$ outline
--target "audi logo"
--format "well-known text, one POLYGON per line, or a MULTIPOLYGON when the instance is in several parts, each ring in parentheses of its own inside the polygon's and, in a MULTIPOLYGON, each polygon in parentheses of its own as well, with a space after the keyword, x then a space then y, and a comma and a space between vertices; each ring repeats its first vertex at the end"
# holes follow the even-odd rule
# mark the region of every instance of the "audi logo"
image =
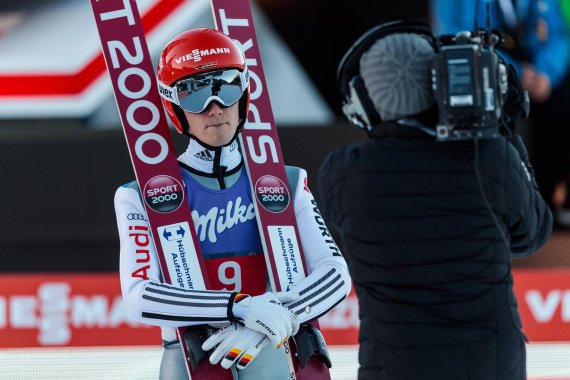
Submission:
POLYGON ((146 220, 145 216, 141 214, 135 213, 131 213, 127 215, 127 219, 130 220, 146 220))

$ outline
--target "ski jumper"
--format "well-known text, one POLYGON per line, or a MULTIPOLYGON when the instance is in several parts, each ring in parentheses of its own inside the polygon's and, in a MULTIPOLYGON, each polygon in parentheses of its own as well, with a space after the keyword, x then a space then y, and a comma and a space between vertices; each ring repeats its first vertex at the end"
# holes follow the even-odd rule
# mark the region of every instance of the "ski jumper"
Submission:
MULTIPOLYGON (((122 293, 130 317, 134 320, 161 327, 164 351, 161 367, 161 379, 188 379, 183 356, 175 331, 176 327, 213 323, 227 322, 227 304, 232 292, 240 292, 258 296, 268 290, 267 272, 249 183, 237 140, 218 148, 201 145, 197 140, 191 139, 187 151, 179 157, 182 175, 192 213, 192 217, 211 286, 215 291, 182 290, 175 285, 163 283, 158 259, 136 182, 122 186, 116 191, 115 204, 121 245, 120 270, 122 293), (216 296, 204 299, 204 293, 216 296)), ((293 196, 294 208, 309 275, 293 288, 302 296, 288 307, 298 315, 301 322, 311 320, 324 314, 346 297, 351 285, 346 264, 323 222, 315 201, 306 184, 306 173, 303 169, 287 167, 288 180, 293 196)), ((249 366, 237 374, 238 379, 289 379, 286 359, 282 347, 279 351, 268 345, 249 366)))

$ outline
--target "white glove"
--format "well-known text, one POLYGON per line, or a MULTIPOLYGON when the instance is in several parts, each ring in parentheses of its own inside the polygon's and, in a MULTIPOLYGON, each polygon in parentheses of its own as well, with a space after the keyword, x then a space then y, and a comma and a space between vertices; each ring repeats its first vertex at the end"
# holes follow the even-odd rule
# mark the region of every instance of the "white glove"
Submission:
POLYGON ((216 330, 221 329, 230 325, 232 323, 227 321, 225 322, 216 322, 210 323, 207 325, 216 329, 216 330))
POLYGON ((299 293, 294 291, 289 291, 285 292, 278 292, 274 293, 275 296, 280 303, 285 306, 298 300, 300 297, 299 293))
POLYGON ((259 353, 269 342, 269 338, 265 334, 258 332, 237 324, 233 323, 219 330, 205 341, 202 346, 203 350, 207 351, 218 345, 209 358, 210 363, 215 365, 222 359, 221 366, 227 369, 237 362, 236 368, 243 369, 252 362, 259 353))
POLYGON ((273 293, 269 292, 262 295, 253 297, 240 294, 236 295, 232 310, 233 315, 247 327, 255 331, 258 331, 268 336, 271 340, 276 348, 279 348, 283 342, 291 336, 297 333, 299 326, 299 321, 297 315, 290 311, 287 307, 283 306, 273 293))

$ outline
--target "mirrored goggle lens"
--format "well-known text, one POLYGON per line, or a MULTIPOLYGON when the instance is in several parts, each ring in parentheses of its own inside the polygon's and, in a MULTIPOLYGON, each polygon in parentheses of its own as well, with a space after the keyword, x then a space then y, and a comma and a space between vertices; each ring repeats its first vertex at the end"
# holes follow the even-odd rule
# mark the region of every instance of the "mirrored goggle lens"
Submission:
POLYGON ((241 98, 244 87, 244 81, 239 70, 228 70, 206 73, 207 74, 196 75, 191 78, 184 79, 177 82, 175 87, 179 106, 185 111, 195 113, 199 113, 205 110, 212 101, 217 101, 224 106, 230 106, 234 104, 241 98))

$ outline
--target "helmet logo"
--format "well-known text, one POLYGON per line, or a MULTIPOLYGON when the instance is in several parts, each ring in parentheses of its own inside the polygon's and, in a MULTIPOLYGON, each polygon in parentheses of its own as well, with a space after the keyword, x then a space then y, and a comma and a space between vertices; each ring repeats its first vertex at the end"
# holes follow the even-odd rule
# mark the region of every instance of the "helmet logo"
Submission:
POLYGON ((217 61, 213 61, 215 62, 210 62, 203 65, 199 66, 196 67, 197 70, 205 70, 205 69, 217 66, 217 61))
POLYGON ((198 49, 194 49, 189 53, 174 59, 177 64, 188 61, 198 62, 205 56, 215 55, 222 54, 230 54, 231 52, 230 48, 223 48, 221 47, 219 48, 206 49, 202 50, 198 49))
POLYGON ((173 89, 169 88, 166 87, 159 82, 158 85, 159 91, 162 96, 165 97, 171 101, 173 101, 174 100, 173 91, 174 93, 173 89))

